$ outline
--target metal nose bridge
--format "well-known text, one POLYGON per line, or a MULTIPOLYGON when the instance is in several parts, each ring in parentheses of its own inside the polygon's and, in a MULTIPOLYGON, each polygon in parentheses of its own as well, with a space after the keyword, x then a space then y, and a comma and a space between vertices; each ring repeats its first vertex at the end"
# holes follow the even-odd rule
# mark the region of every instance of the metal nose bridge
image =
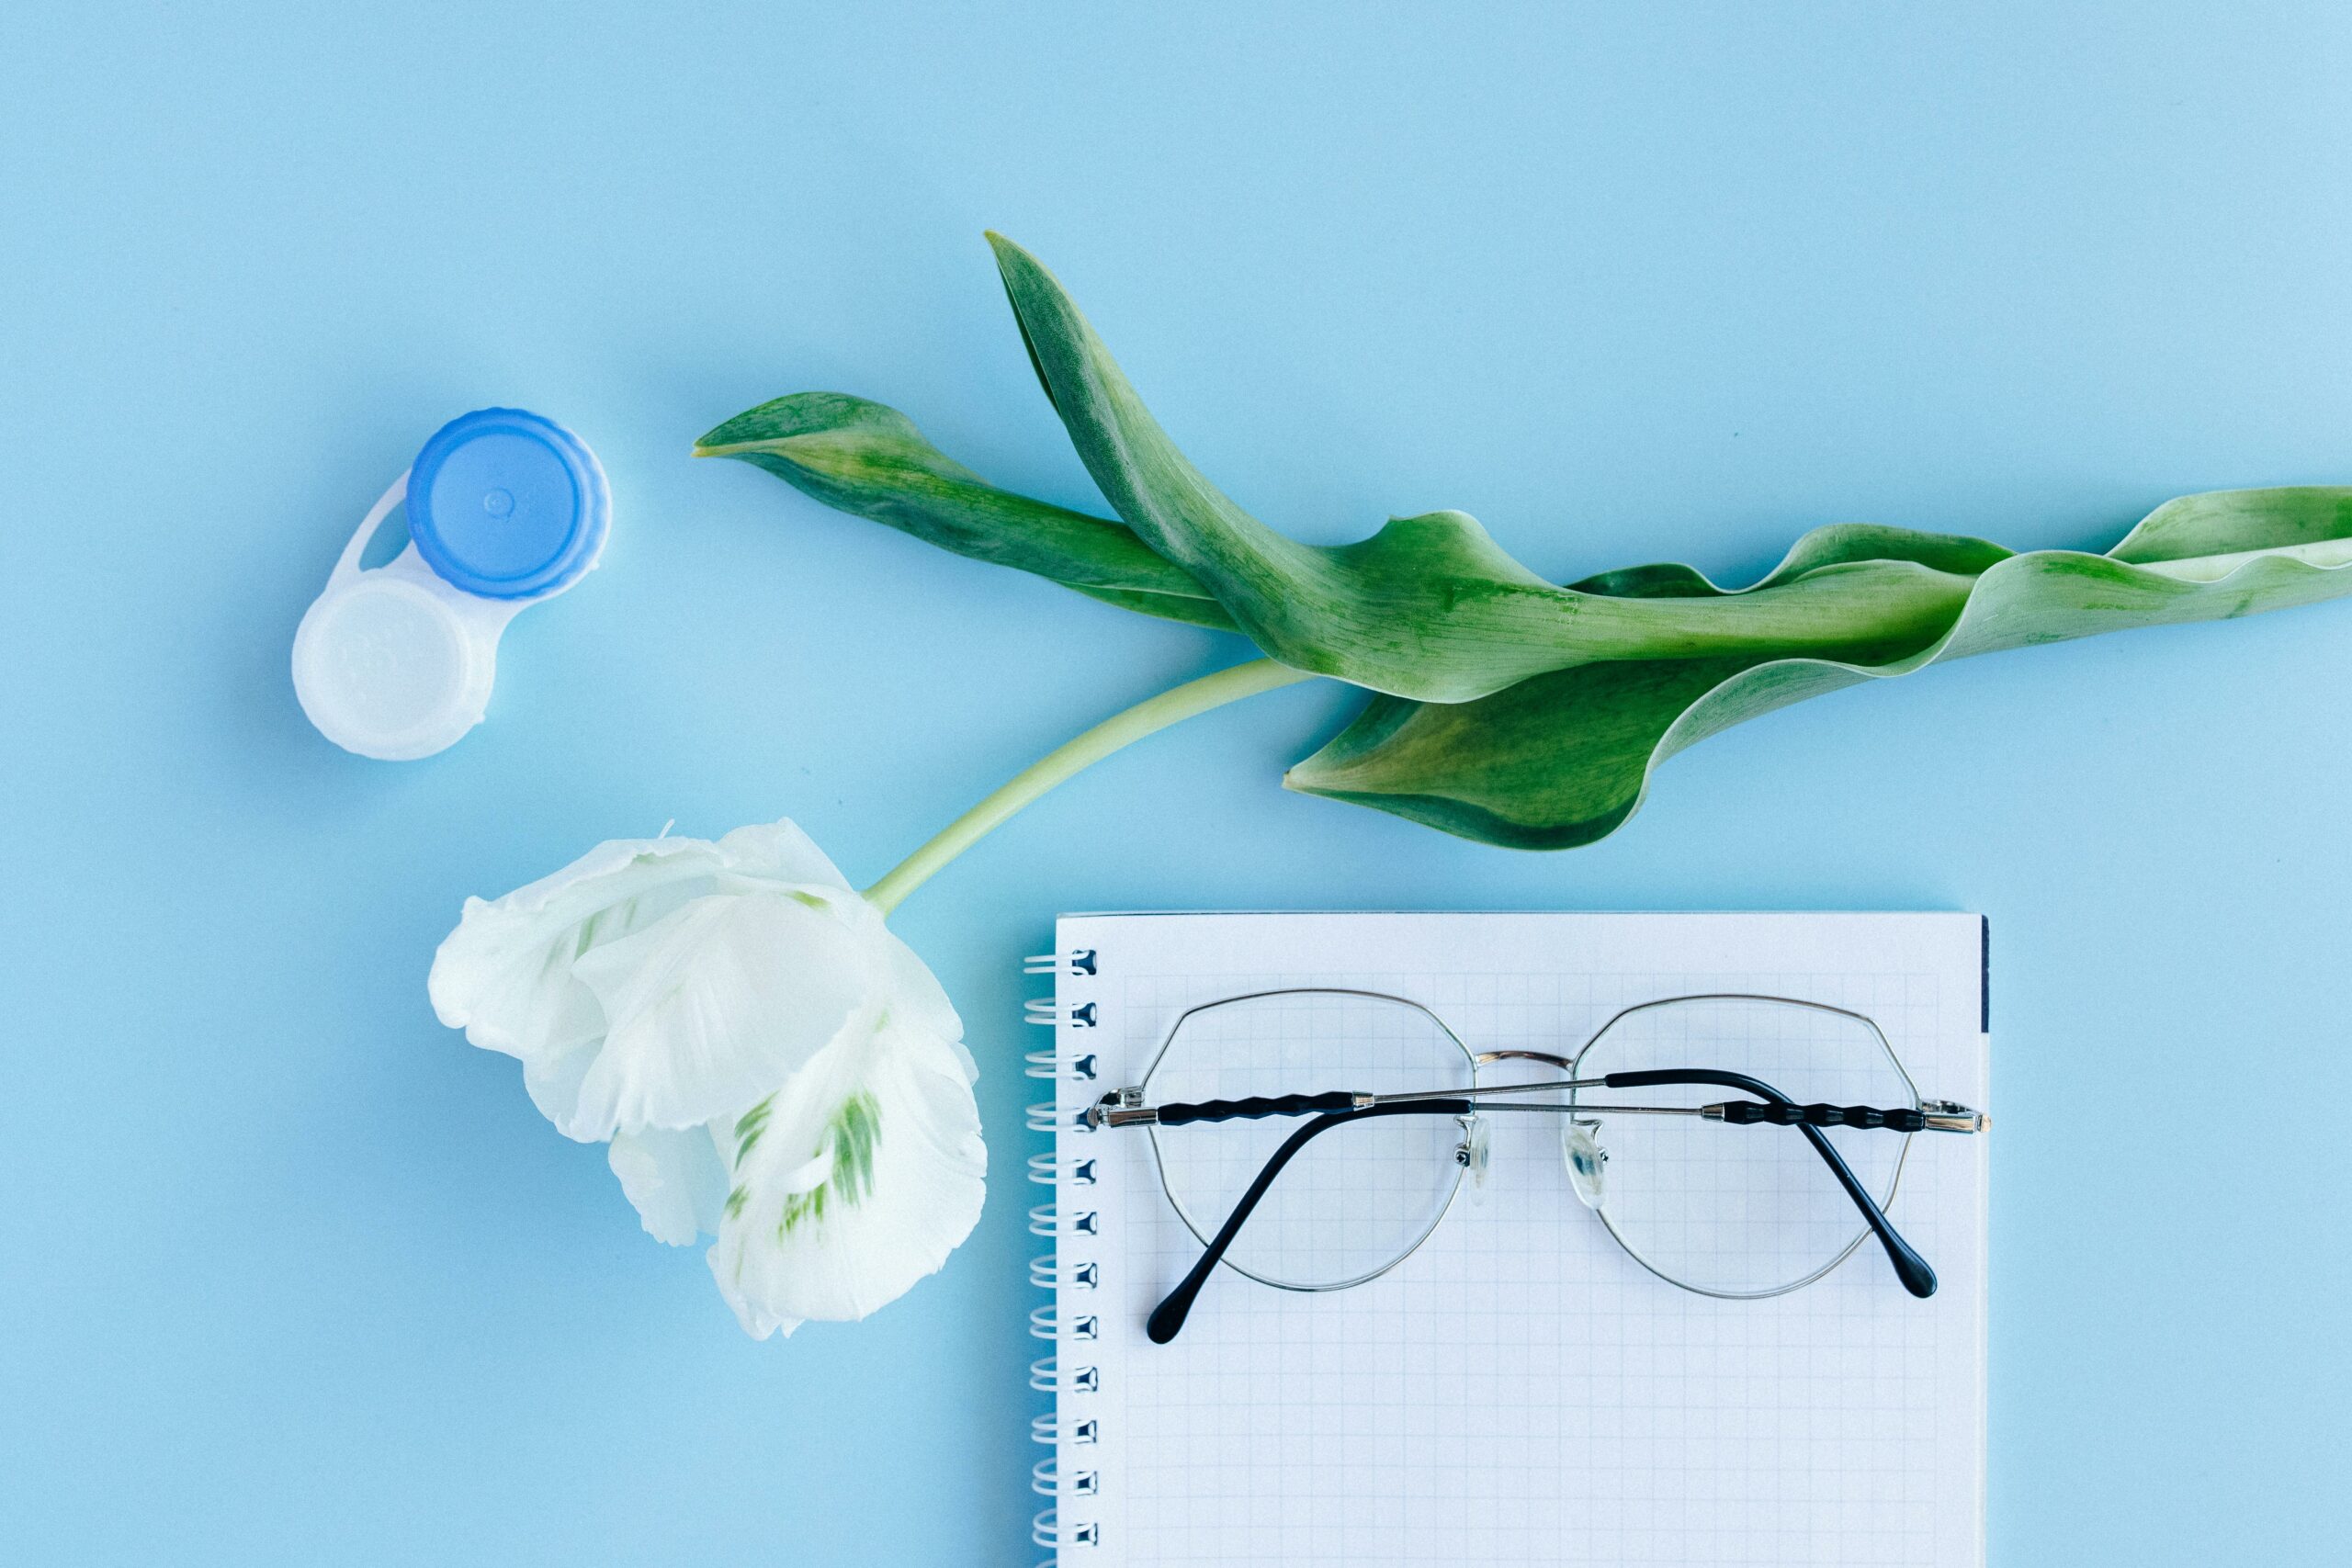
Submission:
POLYGON ((1482 1066, 1504 1061, 1522 1060, 1532 1061, 1556 1067, 1565 1072, 1573 1072, 1574 1065, 1571 1060, 1546 1053, 1521 1050, 1500 1050, 1477 1054, 1474 1059, 1476 1064, 1482 1066))

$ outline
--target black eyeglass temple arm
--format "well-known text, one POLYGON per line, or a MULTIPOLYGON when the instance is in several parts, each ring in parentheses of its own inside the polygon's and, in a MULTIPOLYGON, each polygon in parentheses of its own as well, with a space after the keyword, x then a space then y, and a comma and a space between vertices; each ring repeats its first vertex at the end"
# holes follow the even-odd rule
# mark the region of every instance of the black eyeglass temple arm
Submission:
POLYGON ((1736 1089, 1773 1108, 1797 1111, 1799 1117, 1784 1122, 1779 1115, 1745 1118, 1795 1125, 1819 1155, 1879 1239, 1900 1281, 1910 1294, 1922 1299, 1931 1296, 1938 1286, 1934 1271, 1924 1258, 1897 1231, 1815 1122, 1803 1118, 1804 1110, 1771 1086, 1747 1075, 1712 1069, 1674 1068, 1605 1074, 1603 1081, 1611 1089, 1682 1086, 1716 1086, 1736 1089))
POLYGON ((1468 1114, 1474 1108, 1469 1100, 1430 1100, 1348 1110, 1353 1097, 1343 1093, 1318 1097, 1284 1097, 1292 1099, 1338 1099, 1341 1106, 1319 1114, 1293 1132, 1270 1158, 1189 1272, 1151 1312, 1147 1320, 1147 1335, 1155 1344, 1167 1344, 1176 1337, 1204 1284, 1280 1172, 1309 1141, 1333 1127, 1362 1120, 1398 1114, 1468 1114))

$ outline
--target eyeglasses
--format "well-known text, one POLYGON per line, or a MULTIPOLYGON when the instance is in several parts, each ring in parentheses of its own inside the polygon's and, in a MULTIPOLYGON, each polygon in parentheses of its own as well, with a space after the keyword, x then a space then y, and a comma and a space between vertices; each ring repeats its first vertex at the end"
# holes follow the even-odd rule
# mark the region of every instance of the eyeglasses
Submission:
POLYGON ((1635 1261, 1670 1283, 1711 1297, 1772 1297, 1817 1281, 1875 1236, 1905 1290, 1922 1299, 1936 1290, 1935 1272, 1887 1219, 1914 1134, 1984 1132, 1989 1118, 1951 1101, 1923 1099, 1877 1024, 1865 1015, 1820 1003, 1759 995, 1693 995, 1643 1003, 1620 1010, 1569 1057, 1526 1050, 1473 1051, 1431 1010, 1405 998, 1339 987, 1256 992, 1194 1007, 1179 1017, 1138 1086, 1110 1092, 1084 1113, 1091 1128, 1146 1128, 1170 1203, 1204 1247, 1201 1258, 1147 1319, 1152 1341, 1172 1341, 1217 1264, 1277 1289, 1321 1292, 1364 1283, 1402 1263, 1437 1228, 1467 1177, 1485 1184, 1492 1114, 1537 1113, 1555 1117, 1567 1184, 1635 1261))

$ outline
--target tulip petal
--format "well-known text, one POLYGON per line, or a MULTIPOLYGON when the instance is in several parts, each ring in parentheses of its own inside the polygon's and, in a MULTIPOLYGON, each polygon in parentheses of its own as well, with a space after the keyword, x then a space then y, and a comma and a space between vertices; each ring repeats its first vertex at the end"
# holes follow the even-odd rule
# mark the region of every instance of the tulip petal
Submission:
POLYGON ((739 1115, 796 1073, 836 1035, 875 989, 883 964, 874 929, 844 921, 818 892, 755 886, 695 898, 647 929, 592 949, 574 961, 572 971, 601 1005, 608 1032, 580 1083, 577 1117, 564 1130, 574 1137, 602 1139, 623 1128, 684 1127, 739 1115))
POLYGON ((797 824, 786 818, 775 823, 750 825, 732 830, 717 841, 717 852, 730 869, 780 883, 817 886, 846 890, 851 886, 833 863, 797 824))
POLYGON ((847 1320, 864 1317, 939 1269, 977 1224, 987 1161, 965 1056, 950 1039, 888 1022, 868 1037, 846 1036, 827 1047, 792 1083, 740 1123, 733 1187, 708 1262, 746 1332, 761 1339, 808 1319, 847 1320))
POLYGON ((562 870, 494 901, 468 898, 458 928, 439 945, 428 981, 428 994, 442 1022, 464 1030, 471 1044, 515 1056, 523 1062, 526 1087, 538 1109, 569 1135, 577 1117, 577 1090, 605 1032, 604 1010, 572 974, 572 960, 587 948, 651 925, 694 897, 725 864, 716 847, 698 840, 610 840, 562 870))
MULTIPOLYGON (((963 1024, 940 982, 910 947, 885 926, 879 931, 884 945, 892 1019, 913 1031, 946 1040, 962 1051, 963 1024)), ((977 1079, 978 1070, 966 1053, 967 1082, 977 1079)))
POLYGON ((650 1235, 673 1247, 691 1244, 700 1234, 717 1234, 729 1181, 725 1151, 732 1134, 726 1123, 678 1130, 651 1128, 616 1133, 608 1148, 608 1162, 650 1235))

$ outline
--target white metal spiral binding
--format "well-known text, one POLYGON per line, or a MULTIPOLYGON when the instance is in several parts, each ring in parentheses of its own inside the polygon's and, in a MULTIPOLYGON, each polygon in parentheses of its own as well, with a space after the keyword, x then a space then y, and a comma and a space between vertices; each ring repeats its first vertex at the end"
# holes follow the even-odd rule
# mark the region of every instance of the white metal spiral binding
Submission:
POLYGON ((1099 1235, 1099 1215, 1097 1211, 1078 1211, 1065 1218, 1058 1214, 1055 1204, 1035 1205, 1029 1212, 1029 1228, 1032 1235, 1058 1237, 1074 1235, 1099 1235))
MULTIPOLYGON (((1057 1243, 1054 1250, 1031 1258, 1030 1282, 1056 1298, 1030 1311, 1030 1337, 1061 1347, 1080 1348, 1100 1339, 1100 1314, 1082 1311, 1063 1293, 1098 1289, 1102 1276, 1097 1260, 1069 1256, 1078 1238, 1098 1235, 1099 1212, 1054 1202, 1038 1204, 1029 1211, 1029 1231, 1057 1243)), ((1031 1438, 1054 1452, 1032 1466, 1032 1491, 1058 1501, 1099 1495, 1100 1471, 1062 1464, 1068 1448, 1099 1441, 1099 1427, 1093 1416, 1065 1416, 1070 1396, 1098 1393, 1101 1369, 1057 1354, 1032 1362, 1029 1386, 1056 1398, 1056 1411, 1032 1418, 1031 1438)), ((1083 1048, 1063 1051, 1068 1031, 1099 1027, 1098 1003, 1069 1000, 1060 994, 1026 1000, 1025 1022, 1057 1031, 1053 1047, 1025 1053, 1024 1075, 1039 1081, 1084 1083, 1097 1077, 1097 1056, 1083 1048)), ((1054 1553, 1040 1568, 1067 1568, 1070 1549, 1099 1544, 1099 1522, 1064 1518, 1059 1507, 1049 1507, 1033 1517, 1032 1541, 1054 1553)), ((1028 1181, 1047 1188, 1091 1188, 1097 1183, 1096 1157, 1064 1154, 1057 1148, 1028 1156, 1028 1181)), ((1092 948, 1031 955, 1023 960, 1024 973, 1072 979, 1096 976, 1098 954, 1092 948)), ((1025 1108, 1029 1129, 1056 1137, 1065 1131, 1091 1132, 1080 1115, 1049 1100, 1025 1108)))
POLYGON ((1023 958, 1023 973, 1031 975, 1047 974, 1093 976, 1097 971, 1097 952, 1093 949, 1078 949, 1066 953, 1032 954, 1023 958))
POLYGON ((1037 1514, 1033 1520, 1033 1542, 1039 1546, 1055 1550, 1072 1545, 1093 1545, 1099 1543, 1099 1528, 1091 1521, 1064 1527, 1058 1523, 1057 1509, 1046 1509, 1037 1514))
POLYGON ((1036 1079, 1092 1080, 1097 1075, 1097 1056, 1091 1052, 1066 1057, 1052 1049, 1024 1053, 1024 1075, 1036 1079))
POLYGON ((1066 1441, 1073 1445, 1091 1445, 1098 1440, 1098 1424, 1091 1418, 1072 1422, 1066 1433, 1058 1414, 1046 1414, 1032 1418, 1032 1440, 1044 1446, 1056 1447, 1066 1441))
POLYGON ((1064 1112, 1055 1101, 1044 1101, 1031 1104, 1026 1109, 1028 1129, 1035 1132, 1056 1133, 1065 1129, 1083 1133, 1094 1131, 1082 1120, 1082 1113, 1076 1111, 1064 1112))
POLYGON ((1030 1368, 1030 1385, 1033 1390, 1051 1393, 1100 1392, 1101 1382, 1099 1368, 1091 1365, 1075 1366, 1065 1371, 1061 1368, 1057 1358, 1048 1357, 1034 1360, 1030 1368))
POLYGON ((1087 1187, 1096 1185, 1096 1159, 1091 1156, 1064 1156, 1050 1152, 1033 1155, 1028 1158, 1028 1179, 1035 1183, 1046 1186, 1087 1187))
POLYGON ((1099 1472, 1091 1470, 1075 1470, 1065 1475, 1060 1472, 1057 1461, 1049 1458, 1033 1464, 1033 1491, 1046 1496, 1090 1496, 1097 1495, 1099 1488, 1099 1472))
POLYGON ((1057 1305, 1049 1304, 1034 1308, 1030 1314, 1030 1332, 1032 1337, 1051 1341, 1091 1342, 1100 1338, 1099 1317, 1092 1314, 1073 1314, 1065 1323, 1057 1305))
POLYGON ((1065 1271, 1055 1255, 1046 1254, 1031 1258, 1030 1278, 1032 1285, 1045 1291, 1088 1290, 1095 1288, 1100 1282, 1099 1265, 1091 1260, 1076 1263, 1065 1271))

